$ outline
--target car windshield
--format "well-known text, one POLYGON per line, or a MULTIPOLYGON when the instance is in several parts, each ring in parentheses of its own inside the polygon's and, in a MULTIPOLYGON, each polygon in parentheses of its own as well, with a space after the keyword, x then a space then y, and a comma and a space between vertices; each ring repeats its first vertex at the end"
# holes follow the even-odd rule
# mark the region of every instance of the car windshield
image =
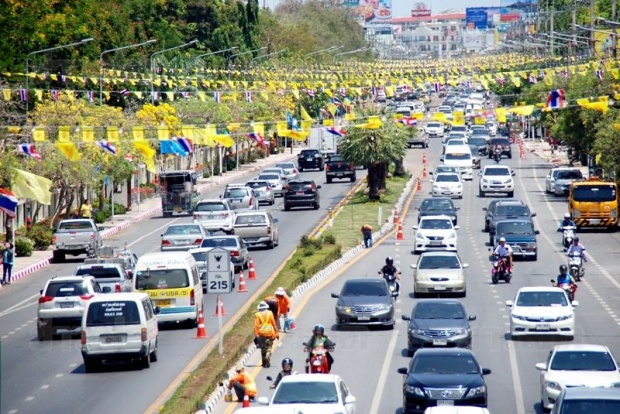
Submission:
POLYGON ((560 371, 615 371, 617 368, 610 354, 606 352, 584 351, 561 351, 555 353, 551 362, 550 369, 560 371))
POLYGON ((429 255, 427 256, 422 256, 419 261, 417 268, 420 269, 460 269, 461 267, 458 258, 454 255, 429 255))
POLYGON ((103 326, 126 325, 140 325, 140 316, 137 305, 134 301, 108 301, 106 302, 98 302, 94 303, 89 306, 86 321, 86 326, 103 326))
POLYGON ((510 170, 506 168, 496 168, 490 167, 492 168, 486 168, 484 171, 484 175, 487 176, 510 176, 510 170))
POLYGON ((471 355, 465 354, 449 354, 439 353, 437 354, 427 354, 414 357, 411 364, 410 372, 418 374, 424 374, 428 373, 435 374, 480 374, 480 369, 477 363, 471 355))
POLYGON ((268 187, 270 186, 268 182, 264 181, 251 181, 247 183, 246 182, 246 186, 250 187, 254 189, 258 189, 268 187))
POLYGON ((473 137, 468 139, 468 145, 473 146, 484 146, 486 143, 486 139, 484 138, 475 138, 473 137))
POLYGON ((450 200, 427 199, 428 200, 424 200, 420 208, 421 211, 450 211, 454 210, 454 206, 450 200))
POLYGON ((88 289, 84 285, 84 281, 54 281, 49 283, 44 296, 53 297, 67 297, 78 296, 88 294, 88 289))
POLYGON ((517 206, 519 205, 511 206, 499 205, 496 210, 496 215, 503 216, 520 216, 529 217, 529 212, 527 206, 517 206))
POLYGON ((245 197, 249 194, 248 193, 247 189, 243 188, 232 188, 226 190, 224 196, 226 198, 240 198, 245 197))
POLYGON ((577 170, 560 170, 557 175, 555 179, 562 180, 578 180, 583 178, 581 171, 577 170))
POLYGON ((207 212, 220 211, 224 211, 228 210, 228 209, 224 203, 220 202, 215 202, 211 203, 199 203, 195 205, 194 211, 199 212, 207 212))
POLYGON ((278 174, 260 174, 258 178, 262 180, 269 180, 271 181, 276 180, 280 180, 280 175, 278 174))
POLYGON ((451 160, 471 160, 471 154, 465 153, 449 153, 445 154, 445 159, 446 161, 451 160))
POLYGON ((451 131, 454 132, 466 132, 466 127, 464 126, 453 126, 451 131))
POLYGON ((168 227, 164 235, 200 235, 201 233, 199 225, 180 225, 178 226, 172 226, 168 227))
POLYGON ((516 302, 517 306, 526 307, 551 307, 568 306, 568 302, 566 296, 563 292, 549 291, 542 291, 538 292, 520 292, 516 302))
POLYGON ((420 223, 420 229, 445 230, 452 229, 452 222, 448 219, 423 219, 420 223))
POLYGON ((441 124, 440 123, 436 123, 430 122, 432 123, 428 123, 427 126, 429 128, 441 128, 441 124))
POLYGON ((191 253, 194 258, 196 262, 207 262, 207 252, 193 252, 191 253))
POLYGON ((277 166, 275 167, 281 168, 287 170, 291 170, 295 168, 295 164, 291 163, 279 163, 275 165, 277 166))
POLYGON ((456 167, 441 165, 436 167, 436 172, 437 174, 443 172, 458 172, 457 168, 456 167))
POLYGON ((187 271, 184 269, 148 269, 136 272, 136 277, 135 286, 137 290, 150 290, 186 288, 190 286, 187 271))
POLYGON ((459 303, 428 303, 420 302, 415 308, 411 319, 465 319, 465 314, 463 308, 459 303))
POLYGON ((475 129, 473 130, 472 131, 472 136, 479 135, 477 136, 488 135, 488 131, 485 129, 475 129))
POLYGON ((237 216, 235 221, 235 225, 247 225, 266 224, 267 222, 267 217, 263 214, 254 214, 250 215, 243 215, 237 216))
POLYGON ((315 382, 305 381, 303 382, 281 382, 276 391, 271 402, 272 405, 287 404, 336 404, 339 402, 338 395, 335 383, 331 382, 319 381, 315 382))
POLYGON ((509 146, 510 144, 510 140, 506 139, 492 139, 490 143, 492 144, 490 145, 496 145, 498 144, 504 146, 509 146))
POLYGON ((599 202, 612 201, 616 200, 616 191, 614 186, 610 184, 603 184, 599 185, 579 185, 574 187, 573 192, 573 200, 580 202, 599 202))
POLYGON ((207 247, 211 248, 220 247, 237 247, 237 242, 235 238, 229 237, 217 238, 213 237, 209 237, 202 240, 201 247, 207 247))
POLYGON ((464 140, 460 139, 456 138, 458 139, 449 139, 446 145, 449 146, 461 145, 465 145, 465 144, 464 140))
POLYGON ((589 399, 565 399, 562 404, 560 414, 581 414, 585 413, 608 414, 616 414, 620 412, 620 400, 612 399, 605 400, 596 398, 589 399))
POLYGON ((93 267, 80 268, 76 271, 76 275, 89 275, 94 277, 97 279, 115 278, 117 279, 121 277, 121 275, 118 268, 114 267, 96 266, 91 266, 93 267))
POLYGON ((387 287, 384 283, 374 282, 365 283, 353 282, 346 282, 342 289, 340 297, 351 296, 387 296, 388 294, 387 287))
POLYGON ((534 230, 532 224, 529 222, 501 222, 497 224, 496 229, 497 234, 506 235, 530 235, 534 234, 534 230))
POLYGON ((436 178, 435 182, 459 182, 459 176, 456 174, 438 174, 436 178))
POLYGON ((316 155, 318 155, 321 153, 317 150, 302 150, 299 156, 302 157, 312 157, 316 155))

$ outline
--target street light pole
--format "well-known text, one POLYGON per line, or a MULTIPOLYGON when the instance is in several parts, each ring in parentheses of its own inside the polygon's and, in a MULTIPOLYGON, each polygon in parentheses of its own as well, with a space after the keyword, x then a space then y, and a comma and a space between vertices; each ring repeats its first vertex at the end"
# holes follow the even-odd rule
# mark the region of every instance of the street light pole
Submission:
POLYGON ((264 55, 254 58, 249 62, 253 62, 259 59, 266 58, 272 56, 278 55, 286 51, 285 49, 278 51, 264 55))
POLYGON ((227 49, 221 50, 215 52, 211 52, 199 55, 195 58, 198 58, 208 56, 216 55, 227 52, 232 51, 236 49, 238 49, 239 48, 235 46, 227 49))
POLYGON ((267 49, 267 47, 265 46, 258 49, 242 52, 229 56, 227 60, 227 67, 230 68, 230 63, 232 59, 233 58, 239 56, 245 55, 260 51, 267 49))
POLYGON ((308 57, 316 55, 321 53, 333 51, 340 49, 345 46, 340 45, 342 46, 332 46, 329 48, 324 49, 307 54, 305 57, 308 57))
POLYGON ((360 48, 352 51, 335 54, 334 57, 342 56, 352 54, 361 52, 365 51, 369 49, 370 48, 366 47, 364 48, 360 48))
POLYGON ((166 49, 153 53, 150 57, 151 86, 151 101, 153 105, 154 103, 154 78, 153 63, 153 59, 155 55, 162 54, 168 51, 184 48, 195 44, 199 41, 195 39, 187 43, 174 47, 173 47, 166 49))
POLYGON ((100 86, 99 97, 100 101, 100 105, 104 104, 102 98, 103 92, 103 56, 106 54, 122 50, 131 48, 135 48, 143 46, 157 42, 157 39, 152 39, 145 42, 121 47, 107 50, 103 51, 100 55, 100 81, 99 79, 100 86))
MULTIPOLYGON (((84 44, 94 40, 93 38, 85 38, 78 42, 73 43, 40 50, 31 52, 26 56, 26 94, 29 94, 29 60, 31 56, 56 50, 68 48, 84 44)), ((26 124, 28 119, 29 103, 29 96, 26 96, 26 124)))

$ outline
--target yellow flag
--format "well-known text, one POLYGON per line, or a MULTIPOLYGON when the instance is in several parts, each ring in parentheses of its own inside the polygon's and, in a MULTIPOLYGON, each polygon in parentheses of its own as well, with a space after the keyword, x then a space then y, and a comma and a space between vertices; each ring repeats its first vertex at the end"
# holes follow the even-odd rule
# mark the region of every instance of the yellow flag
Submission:
POLYGON ((36 142, 42 142, 46 141, 46 134, 44 129, 42 128, 34 128, 32 132, 33 140, 36 142))
POLYGON ((29 198, 47 206, 51 204, 51 195, 50 188, 52 185, 52 181, 44 177, 33 174, 29 172, 18 169, 15 169, 16 177, 12 184, 11 191, 19 198, 29 198))
POLYGON ((309 121, 314 121, 312 117, 311 117, 303 106, 303 105, 300 107, 302 120, 309 121))
POLYGON ((334 120, 332 119, 323 119, 323 126, 333 126, 334 124, 334 120))
POLYGON ((496 108, 496 110, 495 110, 498 122, 502 123, 506 123, 506 109, 504 108, 496 108))
POLYGON ((229 123, 226 127, 226 128, 229 132, 233 132, 233 133, 239 130, 241 126, 241 124, 239 123, 229 123))
POLYGON ((134 141, 137 141, 144 140, 144 131, 142 126, 134 126, 132 129, 132 133, 134 141))
POLYGON ((65 155, 65 157, 71 161, 76 161, 80 159, 81 155, 78 150, 75 144, 71 142, 56 142, 55 144, 58 149, 65 155))
POLYGON ((195 127, 192 125, 183 125, 182 128, 182 133, 184 137, 189 139, 193 141, 195 140, 195 127))
POLYGON ((354 121, 356 118, 354 113, 347 113, 344 115, 344 119, 348 121, 354 121))
POLYGON ((486 120, 485 117, 481 116, 476 116, 474 119, 475 126, 476 125, 484 125, 486 124, 486 120))
POLYGON ((82 127, 82 141, 85 142, 90 142, 90 143, 94 142, 94 128, 90 126, 84 126, 86 127, 82 127))
POLYGON ((156 151, 152 148, 147 140, 135 140, 133 144, 135 149, 143 155, 145 159, 145 164, 148 171, 153 173, 157 173, 155 166, 154 158, 156 151))
POLYGON ((258 123, 254 123, 253 128, 253 132, 259 135, 264 138, 265 138, 265 127, 264 123, 260 122, 256 122, 258 123))
POLYGON ((159 125, 157 129, 158 134, 158 138, 160 141, 164 140, 168 140, 170 137, 170 133, 169 129, 167 125, 159 125))
POLYGON ((303 131, 289 130, 287 136, 295 140, 302 141, 306 139, 309 134, 307 131, 303 131))
POLYGON ((4 89, 2 90, 3 94, 4 100, 7 101, 7 102, 11 100, 11 90, 9 89, 4 89))
POLYGON ((111 127, 107 127, 107 137, 108 141, 113 142, 118 142, 119 140, 119 131, 118 127, 114 127, 110 126, 111 127))
POLYGON ((70 135, 70 128, 66 126, 60 126, 58 129, 58 141, 61 142, 71 142, 70 135))
POLYGON ((334 116, 337 111, 337 106, 331 103, 327 103, 326 105, 329 112, 334 116))
POLYGON ((281 121, 276 124, 276 130, 279 136, 285 136, 286 132, 288 129, 287 122, 285 121, 281 121))
POLYGON ((458 125, 460 126, 465 125, 465 121, 464 112, 462 111, 455 111, 453 114, 453 125, 458 125))
POLYGON ((301 129, 304 131, 308 131, 311 129, 313 122, 312 120, 308 121, 309 120, 305 120, 301 121, 301 129))
POLYGON ((217 142, 225 147, 230 148, 233 144, 234 146, 234 141, 229 135, 225 134, 217 134, 212 137, 216 142, 217 142))

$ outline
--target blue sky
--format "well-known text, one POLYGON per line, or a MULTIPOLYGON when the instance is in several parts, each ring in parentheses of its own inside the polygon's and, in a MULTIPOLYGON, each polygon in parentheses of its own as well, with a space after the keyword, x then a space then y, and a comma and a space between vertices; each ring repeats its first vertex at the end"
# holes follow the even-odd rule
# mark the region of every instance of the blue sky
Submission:
MULTIPOLYGON (((479 7, 490 6, 499 7, 500 3, 500 0, 392 0, 393 9, 393 15, 396 17, 401 17, 410 16, 412 7, 414 3, 423 2, 431 6, 432 13, 438 13, 447 9, 455 8, 458 9, 464 9, 468 7, 479 7)), ((266 0, 267 5, 270 7, 274 7, 278 4, 280 0, 266 0)), ((263 0, 259 0, 262 6, 263 0)))

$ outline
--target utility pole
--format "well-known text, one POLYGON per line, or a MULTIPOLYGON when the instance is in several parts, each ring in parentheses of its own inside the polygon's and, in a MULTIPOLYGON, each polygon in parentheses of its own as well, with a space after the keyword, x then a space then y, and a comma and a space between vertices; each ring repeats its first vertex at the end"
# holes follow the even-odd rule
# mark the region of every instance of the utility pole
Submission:
MULTIPOLYGON (((611 36, 612 44, 612 55, 615 60, 617 57, 617 30, 614 26, 614 28, 612 28, 614 34, 611 36)), ((611 0, 611 20, 615 22, 616 20, 616 0, 611 0)))
MULTIPOLYGON (((550 11, 550 29, 549 33, 553 34, 554 32, 554 21, 555 11, 554 2, 555 1, 551 0, 552 8, 550 11)), ((553 58, 554 54, 554 38, 550 37, 550 54, 553 58)))
MULTIPOLYGON (((591 29, 595 29, 595 18, 596 20, 595 11, 595 0, 590 0, 590 25, 591 29)), ((596 50, 596 40, 595 33, 593 30, 591 33, 592 50, 596 50)))

